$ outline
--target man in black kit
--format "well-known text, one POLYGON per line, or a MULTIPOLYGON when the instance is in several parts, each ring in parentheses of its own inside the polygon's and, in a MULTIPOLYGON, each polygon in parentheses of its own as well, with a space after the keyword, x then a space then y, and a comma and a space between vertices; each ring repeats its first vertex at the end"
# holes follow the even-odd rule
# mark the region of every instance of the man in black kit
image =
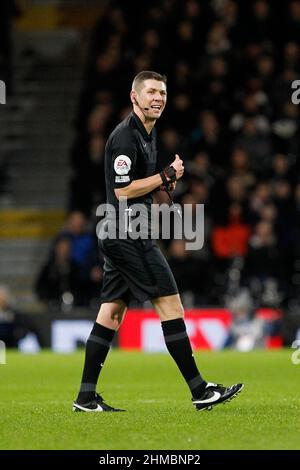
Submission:
POLYGON ((243 384, 237 384, 227 387, 218 384, 207 382, 203 379, 196 365, 184 321, 184 312, 174 277, 166 260, 153 239, 142 237, 136 239, 121 236, 118 220, 121 200, 125 197, 127 202, 125 224, 130 232, 131 217, 127 217, 131 204, 142 203, 146 214, 150 213, 152 201, 152 192, 162 187, 171 190, 184 173, 183 161, 177 154, 174 161, 160 173, 155 174, 156 162, 156 138, 154 126, 165 107, 167 98, 166 85, 166 77, 151 71, 142 71, 134 79, 130 96, 134 108, 129 116, 114 129, 107 142, 105 156, 105 171, 107 195, 107 201, 110 205, 107 213, 106 232, 108 226, 116 228, 116 237, 100 235, 100 244, 105 257, 104 276, 100 310, 86 345, 86 353, 83 374, 79 394, 73 405, 73 411, 97 412, 106 411, 125 411, 108 406, 96 391, 97 381, 115 333, 121 324, 131 297, 137 299, 141 302, 150 299, 161 321, 162 329, 167 348, 178 367, 191 392, 192 402, 197 410, 210 409, 215 405, 231 399, 243 388, 243 384))

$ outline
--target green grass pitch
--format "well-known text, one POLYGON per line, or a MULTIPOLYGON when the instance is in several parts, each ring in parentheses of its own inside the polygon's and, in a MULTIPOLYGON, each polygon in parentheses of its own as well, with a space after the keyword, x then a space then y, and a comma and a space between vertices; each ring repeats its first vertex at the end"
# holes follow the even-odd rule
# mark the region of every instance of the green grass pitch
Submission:
POLYGON ((7 352, 7 365, 0 365, 0 449, 86 449, 109 450, 140 449, 144 450, 159 449, 181 450, 228 449, 300 449, 300 365, 293 365, 291 361, 292 350, 270 351, 257 351, 249 353, 225 352, 199 352, 195 355, 200 369, 207 380, 228 384, 243 381, 246 387, 239 396, 229 403, 216 406, 212 411, 196 412, 191 405, 189 391, 168 354, 148 354, 113 350, 110 354, 103 370, 98 391, 102 391, 106 401, 114 406, 128 409, 127 413, 72 413, 71 408, 78 388, 83 362, 83 351, 70 355, 63 355, 46 352, 36 355, 21 355, 15 352, 7 352))

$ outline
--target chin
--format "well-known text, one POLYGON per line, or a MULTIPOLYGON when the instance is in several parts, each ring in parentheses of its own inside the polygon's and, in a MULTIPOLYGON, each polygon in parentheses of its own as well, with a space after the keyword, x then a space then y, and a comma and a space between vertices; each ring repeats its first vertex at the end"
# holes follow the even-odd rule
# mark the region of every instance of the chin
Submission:
POLYGON ((160 117, 162 113, 163 112, 159 112, 159 113, 153 115, 152 117, 155 119, 161 118, 160 117))

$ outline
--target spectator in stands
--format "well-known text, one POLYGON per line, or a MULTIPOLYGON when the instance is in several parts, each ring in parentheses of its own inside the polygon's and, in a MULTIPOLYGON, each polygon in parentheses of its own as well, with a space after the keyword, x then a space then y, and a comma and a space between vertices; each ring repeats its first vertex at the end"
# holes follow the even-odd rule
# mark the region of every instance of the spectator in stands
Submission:
POLYGON ((190 94, 186 93, 178 93, 173 96, 171 103, 169 105, 168 120, 172 127, 176 128, 176 130, 181 132, 182 134, 186 135, 190 130, 194 120, 194 116, 195 112, 191 110, 191 98, 190 94))
POLYGON ((263 208, 267 205, 272 204, 272 189, 271 184, 267 181, 259 181, 251 193, 249 199, 249 209, 251 222, 254 224, 260 219, 260 213, 263 208))
POLYGON ((299 250, 297 250, 297 254, 300 255, 300 182, 298 182, 294 190, 294 195, 293 214, 293 218, 295 222, 295 226, 294 228, 296 233, 295 234, 294 240, 296 241, 297 240, 296 244, 299 248, 299 250))
POLYGON ((69 216, 66 226, 58 236, 58 240, 61 237, 70 239, 71 245, 71 261, 75 263, 78 269, 78 279, 80 286, 78 289, 77 303, 88 304, 91 299, 91 296, 94 297, 98 294, 98 289, 100 289, 102 280, 102 270, 101 265, 104 262, 99 257, 96 234, 92 233, 89 227, 88 220, 84 214, 79 211, 74 211, 69 216))
POLYGON ((294 105, 289 99, 283 105, 280 113, 277 117, 273 123, 272 129, 274 134, 274 143, 279 151, 286 154, 290 153, 294 155, 299 155, 300 147, 299 117, 299 113, 298 106, 294 105))
POLYGON ((234 132, 238 132, 243 128, 245 121, 246 117, 252 117, 255 125, 258 131, 264 134, 268 134, 270 130, 270 125, 268 117, 266 115, 266 110, 262 111, 260 104, 260 97, 253 93, 245 95, 242 101, 241 106, 241 111, 234 114, 231 118, 229 128, 234 132))
POLYGON ((252 11, 252 17, 249 22, 249 36, 260 42, 266 41, 270 41, 270 39, 273 39, 274 33, 274 25, 272 17, 272 13, 269 2, 265 0, 258 0, 251 3, 252 11))
POLYGON ((172 127, 166 127, 160 136, 160 141, 159 150, 161 158, 159 165, 163 168, 168 164, 170 159, 172 155, 177 152, 178 148, 181 146, 180 137, 179 133, 172 127))
POLYGON ((248 189, 243 175, 230 173, 227 178, 224 170, 219 176, 214 185, 211 196, 211 204, 210 209, 215 225, 226 225, 228 221, 228 212, 229 206, 233 203, 237 203, 241 205, 244 220, 247 214, 247 205, 248 189))
POLYGON ((56 242, 52 253, 46 263, 42 268, 38 276, 36 284, 36 291, 39 299, 45 302, 50 306, 59 307, 64 304, 71 305, 76 304, 78 292, 80 288, 79 279, 79 269, 77 264, 72 259, 72 247, 70 239, 66 237, 60 237, 56 242))
POLYGON ((300 54, 300 48, 296 41, 290 41, 285 44, 284 48, 283 65, 284 68, 292 69, 298 72, 299 72, 300 54))
POLYGON ((214 254, 218 258, 232 260, 235 256, 240 256, 244 257, 247 253, 248 249, 248 242, 251 232, 250 226, 244 220, 242 207, 240 203, 236 202, 232 202, 229 207, 228 212, 228 223, 222 226, 214 226, 212 233, 212 246, 214 254))
POLYGON ((289 11, 287 27, 287 34, 289 39, 295 41, 299 42, 300 32, 300 4, 299 0, 294 0, 289 3, 288 7, 289 11))
POLYGON ((94 262, 98 255, 97 250, 96 237, 89 228, 88 224, 88 220, 82 212, 78 211, 74 211, 69 216, 64 229, 60 233, 57 238, 69 238, 71 245, 71 259, 79 266, 83 269, 85 269, 87 265, 94 262))
POLYGON ((256 179, 254 173, 250 170, 249 166, 249 156, 247 152, 243 148, 237 147, 232 152, 230 158, 230 171, 232 175, 238 177, 241 182, 242 180, 243 187, 249 190, 255 185, 256 179))
POLYGON ((175 65, 175 71, 174 75, 170 77, 171 85, 177 93, 187 93, 191 94, 193 89, 194 83, 193 74, 190 66, 187 61, 182 59, 177 61, 175 65))
MULTIPOLYGON (((274 79, 274 83, 270 91, 270 97, 272 101, 273 105, 273 109, 275 120, 281 116, 284 105, 286 103, 290 100, 291 96, 291 83, 298 78, 298 74, 293 68, 286 66, 280 75, 274 79)), ((276 146, 276 150, 282 151, 277 144, 276 146)))
POLYGON ((292 161, 285 155, 280 153, 276 153, 272 158, 272 162, 271 167, 267 170, 266 175, 269 180, 274 183, 278 180, 285 179, 291 181, 294 179, 292 161))
POLYGON ((201 80, 203 91, 199 102, 202 108, 209 109, 213 109, 219 119, 227 119, 230 111, 230 98, 232 91, 232 84, 229 79, 230 75, 230 71, 228 61, 226 61, 224 57, 221 56, 211 57, 205 68, 203 63, 204 74, 201 80))
POLYGON ((190 252, 187 251, 185 245, 185 240, 173 240, 170 245, 169 250, 169 263, 179 288, 183 296, 191 306, 195 304, 205 304, 209 295, 211 284, 211 271, 209 263, 204 260, 200 260, 193 257, 190 252))
POLYGON ((270 138, 267 134, 260 132, 257 126, 256 120, 251 117, 247 117, 245 120, 240 132, 236 138, 234 142, 234 146, 241 147, 246 150, 250 157, 250 167, 256 172, 263 172, 268 164, 269 156, 272 151, 272 144, 270 138))
POLYGON ((88 229, 88 224, 87 219, 83 213, 77 211, 71 213, 65 227, 57 236, 54 246, 46 263, 41 270, 36 285, 36 290, 40 299, 52 304, 58 305, 62 302, 68 302, 73 305, 88 305, 99 295, 102 279, 102 268, 103 260, 99 259, 96 236, 88 229))
POLYGON ((207 41, 205 46, 205 50, 208 55, 212 56, 214 55, 227 53, 231 48, 231 44, 228 38, 227 31, 226 27, 224 23, 220 21, 217 21, 213 23, 207 35, 207 41))
POLYGON ((224 155, 226 159, 226 142, 225 136, 221 134, 221 132, 218 120, 214 112, 210 111, 203 111, 200 115, 200 121, 198 126, 192 131, 191 138, 192 149, 193 153, 200 150, 206 151, 210 156, 213 165, 214 164, 222 165, 226 164, 226 160, 224 162, 224 155))
POLYGON ((255 348, 264 346, 265 333, 267 329, 264 320, 260 318, 256 318, 254 315, 254 303, 248 290, 246 289, 241 289, 239 293, 229 301, 228 305, 233 317, 232 323, 229 330, 227 339, 225 343, 225 347, 232 347, 240 351, 249 351, 255 348))
POLYGON ((216 179, 215 175, 215 171, 211 164, 208 153, 204 151, 199 151, 194 157, 191 161, 187 161, 185 164, 185 171, 188 176, 193 176, 197 178, 206 182, 210 188, 212 187, 216 179))
POLYGON ((188 61, 188 63, 192 63, 194 56, 194 51, 193 46, 196 32, 193 24, 190 20, 183 19, 178 22, 175 46, 176 54, 178 58, 188 61))
POLYGON ((249 241, 249 250, 245 259, 245 263, 243 273, 243 281, 244 285, 248 285, 258 293, 262 302, 276 307, 280 301, 280 296, 279 291, 286 278, 288 268, 284 257, 278 247, 273 225, 269 222, 264 220, 257 223, 254 229, 253 235, 249 241), (271 298, 265 298, 271 296, 271 298))
POLYGON ((276 207, 272 202, 261 207, 260 211, 259 209, 259 214, 260 220, 269 222, 270 223, 275 227, 277 220, 278 213, 276 207))
POLYGON ((12 298, 8 288, 3 285, 0 285, 0 340, 4 341, 6 347, 16 347, 18 342, 22 335, 22 329, 21 329, 17 319, 17 313, 12 305, 12 298))
POLYGON ((292 188, 290 182, 286 179, 282 178, 280 179, 278 178, 273 184, 273 200, 277 210, 277 225, 278 243, 281 250, 288 253, 293 239, 293 232, 294 224, 293 211, 292 188))
MULTIPOLYGON (((204 184, 201 183, 197 191, 185 193, 181 199, 181 203, 184 207, 184 211, 183 218, 188 217, 189 219, 189 225, 194 233, 195 233, 197 229, 196 222, 196 218, 197 204, 204 204, 204 211, 206 211, 206 205, 209 201, 209 195, 208 186, 205 182, 204 184), (204 202, 199 202, 202 200, 204 202)), ((189 252, 189 256, 193 258, 204 260, 207 262, 211 261, 210 239, 211 237, 212 221, 210 216, 209 211, 204 212, 205 221, 203 229, 204 239, 204 243, 202 248, 198 250, 193 250, 189 252)))
POLYGON ((300 298, 300 183, 298 182, 294 189, 293 200, 293 215, 294 225, 293 229, 292 252, 292 266, 290 279, 291 281, 289 292, 290 297, 293 299, 293 303, 295 300, 298 302, 300 298))

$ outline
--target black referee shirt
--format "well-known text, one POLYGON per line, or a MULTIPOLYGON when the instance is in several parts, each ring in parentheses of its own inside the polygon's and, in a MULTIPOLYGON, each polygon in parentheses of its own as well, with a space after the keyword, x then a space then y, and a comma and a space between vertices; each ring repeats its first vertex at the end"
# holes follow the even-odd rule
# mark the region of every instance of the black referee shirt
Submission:
MULTIPOLYGON (((107 142, 105 150, 105 177, 106 183, 107 203, 113 205, 118 213, 118 200, 115 195, 114 189, 128 186, 134 180, 145 178, 155 174, 157 157, 156 138, 156 131, 154 128, 149 135, 138 116, 132 111, 114 130, 110 135, 107 142)), ((150 193, 134 199, 128 199, 127 206, 138 203, 143 204, 147 207, 148 213, 151 209, 152 197, 150 193)))

